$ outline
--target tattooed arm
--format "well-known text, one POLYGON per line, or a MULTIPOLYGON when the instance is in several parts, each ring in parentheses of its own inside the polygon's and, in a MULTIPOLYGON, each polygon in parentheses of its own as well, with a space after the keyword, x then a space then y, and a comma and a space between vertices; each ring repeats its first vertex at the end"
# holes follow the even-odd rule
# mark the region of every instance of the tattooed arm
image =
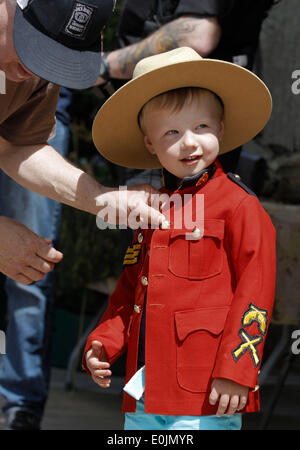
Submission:
MULTIPOLYGON (((188 46, 197 51, 200 55, 204 57, 210 54, 216 48, 221 36, 221 27, 215 17, 200 18, 192 16, 183 16, 166 24, 149 36, 137 43, 111 52, 107 54, 110 70, 110 76, 113 78, 127 79, 131 78, 136 63, 143 58, 149 56, 167 51, 182 46, 188 46)), ((102 84, 103 80, 99 78, 96 84, 102 84)))

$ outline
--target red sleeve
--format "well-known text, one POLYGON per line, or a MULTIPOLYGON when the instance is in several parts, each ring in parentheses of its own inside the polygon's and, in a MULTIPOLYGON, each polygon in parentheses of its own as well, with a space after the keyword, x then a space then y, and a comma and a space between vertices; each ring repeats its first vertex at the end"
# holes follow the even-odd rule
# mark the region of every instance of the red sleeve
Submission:
POLYGON ((213 373, 213 378, 228 378, 240 384, 254 388, 257 384, 258 373, 262 358, 263 348, 272 311, 275 293, 276 269, 276 232, 270 218, 261 205, 256 197, 251 195, 247 197, 242 201, 233 215, 226 230, 225 243, 235 275, 235 290, 230 310, 227 317, 224 330, 213 373))
POLYGON ((126 266, 118 281, 116 288, 110 297, 108 306, 96 328, 88 337, 83 354, 82 363, 83 368, 90 374, 85 361, 85 354, 90 349, 92 341, 97 340, 103 344, 108 357, 109 363, 111 364, 126 351, 127 347, 128 330, 133 312, 134 301, 136 284, 141 265, 140 262, 131 266, 126 266))

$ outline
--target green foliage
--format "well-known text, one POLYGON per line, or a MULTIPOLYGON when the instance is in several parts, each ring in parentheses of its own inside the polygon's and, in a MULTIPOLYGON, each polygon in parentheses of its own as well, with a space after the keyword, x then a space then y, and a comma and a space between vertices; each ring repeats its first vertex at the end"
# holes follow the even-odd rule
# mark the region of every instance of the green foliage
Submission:
MULTIPOLYGON (((74 312, 79 312, 84 293, 85 288, 88 283, 103 280, 110 276, 118 276, 120 269, 119 230, 108 229, 106 230, 100 230, 96 224, 96 217, 83 211, 76 210, 67 206, 63 206, 62 215, 62 223, 58 248, 64 255, 62 262, 57 266, 56 273, 56 305, 74 312)), ((111 177, 107 167, 103 166, 102 170, 98 170, 98 177, 94 171, 94 177, 100 179, 104 185, 110 185, 111 177)), ((97 311, 101 302, 99 295, 90 295, 89 301, 87 306, 92 313, 97 311)), ((91 172, 91 166, 82 168, 87 172, 91 172)))
POLYGON ((123 0, 117 0, 116 7, 107 24, 105 28, 104 33, 103 49, 106 53, 106 51, 111 51, 114 47, 115 30, 116 30, 119 21, 120 13, 122 8, 123 0))
MULTIPOLYGON (((85 293, 85 288, 88 283, 103 280, 110 276, 119 276, 121 257, 119 247, 119 230, 99 230, 96 225, 96 217, 85 212, 79 211, 63 205, 62 216, 62 223, 58 248, 65 255, 62 261, 56 268, 56 306, 78 313, 85 293)), ((84 91, 74 91, 72 104, 70 109, 71 119, 72 142, 68 158, 75 165, 82 168, 86 172, 90 174, 105 186, 117 186, 118 182, 115 176, 112 166, 100 156, 93 145, 91 133, 92 125, 95 115, 105 100, 99 88, 92 88, 84 91)), ((117 1, 117 6, 104 31, 103 51, 113 50, 115 31, 119 18, 122 1, 117 1)), ((88 310, 92 313, 98 310, 101 299, 99 295, 89 292, 88 310)))

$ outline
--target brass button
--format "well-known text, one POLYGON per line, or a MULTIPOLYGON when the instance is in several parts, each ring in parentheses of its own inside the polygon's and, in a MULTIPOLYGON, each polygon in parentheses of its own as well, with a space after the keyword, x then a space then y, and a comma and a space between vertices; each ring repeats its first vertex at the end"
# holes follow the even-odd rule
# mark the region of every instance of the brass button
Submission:
POLYGON ((192 232, 192 235, 194 239, 200 239, 201 237, 201 231, 200 229, 196 227, 192 232))
POLYGON ((160 224, 160 228, 163 229, 161 230, 168 229, 170 228, 170 224, 169 221, 165 220, 162 220, 164 221, 160 224))
POLYGON ((141 243, 143 242, 143 235, 144 234, 140 233, 138 235, 138 242, 141 243))
POLYGON ((149 285, 148 284, 148 280, 146 276, 142 276, 141 279, 141 283, 145 286, 149 285))
POLYGON ((232 175, 236 178, 236 179, 240 181, 241 179, 240 175, 235 173, 235 174, 232 175))
POLYGON ((141 307, 138 305, 134 305, 134 310, 136 313, 140 313, 141 311, 141 307))

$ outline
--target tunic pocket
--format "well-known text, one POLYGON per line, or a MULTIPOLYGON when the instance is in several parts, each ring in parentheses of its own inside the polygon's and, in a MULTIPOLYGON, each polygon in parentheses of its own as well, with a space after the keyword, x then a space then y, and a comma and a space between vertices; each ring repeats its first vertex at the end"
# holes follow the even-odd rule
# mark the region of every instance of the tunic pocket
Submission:
POLYGON ((211 374, 213 370, 217 353, 229 307, 224 307, 205 309, 199 309, 175 312, 176 346, 176 363, 177 379, 180 386, 184 389, 193 392, 206 392, 211 379, 211 374))
POLYGON ((169 270, 176 276, 190 279, 199 280, 213 277, 221 273, 223 265, 223 249, 224 227, 224 220, 218 219, 206 219, 199 227, 200 233, 193 239, 193 232, 186 230, 173 229, 170 234, 169 255, 169 270), (201 226, 203 231, 201 234, 201 226))

